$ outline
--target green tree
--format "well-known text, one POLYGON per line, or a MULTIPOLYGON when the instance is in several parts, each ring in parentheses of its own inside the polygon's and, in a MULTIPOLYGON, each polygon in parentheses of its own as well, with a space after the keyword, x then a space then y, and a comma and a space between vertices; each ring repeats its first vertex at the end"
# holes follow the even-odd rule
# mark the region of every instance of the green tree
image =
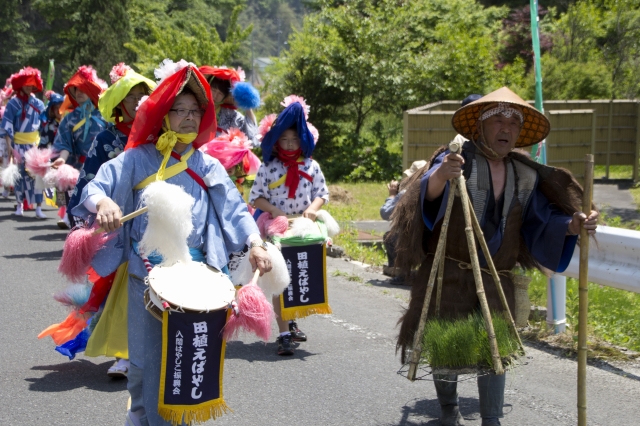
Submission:
POLYGON ((29 30, 29 23, 22 17, 28 13, 30 5, 29 0, 5 0, 0 15, 0 45, 0 76, 3 76, 0 82, 0 86, 4 87, 4 78, 15 72, 21 67, 25 65, 28 59, 34 52, 33 44, 34 40, 33 36, 29 30))
POLYGON ((170 58, 175 60, 184 59, 199 65, 207 64, 218 65, 227 64, 234 53, 251 32, 253 27, 242 28, 238 23, 238 16, 243 7, 237 5, 230 17, 226 32, 226 40, 222 41, 215 27, 208 27, 203 23, 185 24, 184 30, 179 28, 171 23, 162 23, 155 19, 149 19, 144 28, 148 34, 146 39, 138 38, 126 43, 125 47, 136 53, 138 59, 135 64, 141 72, 149 76, 153 76, 153 71, 163 59, 170 58))
POLYGON ((59 68, 63 69, 64 78, 69 77, 81 64, 92 64, 102 78, 106 78, 113 65, 121 61, 130 62, 133 58, 131 52, 124 48, 124 43, 131 38, 128 12, 129 0, 33 0, 33 6, 47 22, 47 27, 38 32, 37 54, 32 58, 38 62, 45 62, 50 58, 54 58, 59 68))

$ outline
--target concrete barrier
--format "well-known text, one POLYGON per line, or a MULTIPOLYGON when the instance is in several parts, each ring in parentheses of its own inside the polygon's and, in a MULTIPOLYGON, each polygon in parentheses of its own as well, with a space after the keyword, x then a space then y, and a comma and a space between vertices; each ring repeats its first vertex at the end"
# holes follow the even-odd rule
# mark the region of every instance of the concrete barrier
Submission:
MULTIPOLYGON (((604 226, 599 226, 596 235, 597 244, 593 239, 590 240, 589 257, 589 281, 595 283, 629 291, 640 293, 640 231, 604 226)), ((579 247, 576 247, 569 266, 562 275, 578 279, 579 273, 579 258, 580 254, 579 247)))

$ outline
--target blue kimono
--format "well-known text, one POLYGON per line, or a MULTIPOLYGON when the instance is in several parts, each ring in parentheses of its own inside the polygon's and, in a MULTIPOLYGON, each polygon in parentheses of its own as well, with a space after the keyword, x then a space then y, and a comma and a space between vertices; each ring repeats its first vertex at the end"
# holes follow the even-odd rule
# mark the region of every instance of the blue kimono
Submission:
POLYGON ((27 103, 15 96, 7 103, 0 127, 0 137, 4 137, 9 136, 12 143, 7 149, 14 148, 22 158, 18 164, 21 176, 20 181, 16 184, 15 189, 16 200, 19 204, 26 200, 29 204, 42 203, 42 193, 35 190, 35 179, 30 176, 25 170, 24 155, 35 144, 18 144, 15 140, 15 132, 27 133, 38 132, 40 125, 40 115, 44 108, 43 102, 31 94, 27 103), (25 119, 21 118, 24 111, 25 119))
POLYGON ((66 163, 78 169, 80 169, 96 136, 105 129, 106 125, 101 116, 99 110, 94 107, 89 99, 84 104, 80 105, 62 119, 53 143, 53 148, 58 151, 67 150, 70 154, 66 163))
MULTIPOLYGON (((188 239, 188 247, 202 251, 205 256, 207 264, 219 270, 226 266, 230 253, 243 248, 250 234, 260 234, 255 223, 247 209, 244 201, 219 161, 196 150, 187 162, 189 168, 202 177, 209 190, 205 192, 195 180, 185 172, 167 179, 168 183, 182 186, 185 191, 194 197, 193 218, 194 230, 188 239)), ((107 196, 120 206, 124 215, 132 212, 139 208, 142 191, 133 188, 144 180, 157 172, 163 157, 153 144, 146 144, 125 152, 114 159, 102 165, 95 177, 83 188, 78 205, 71 210, 74 215, 88 219, 93 214, 83 206, 88 197, 98 194, 107 196)), ((142 215, 125 224, 118 232, 118 237, 113 240, 95 256, 92 266, 99 275, 105 276, 111 273, 124 261, 129 260, 129 272, 143 278, 147 272, 141 259, 133 250, 131 242, 140 242, 146 228, 146 215, 142 215)), ((172 157, 168 161, 167 168, 179 161, 172 157)))
POLYGON ((79 174, 79 178, 75 188, 71 193, 71 197, 67 207, 70 211, 77 205, 84 188, 95 176, 102 165, 103 164, 115 158, 124 151, 128 137, 117 129, 114 124, 108 123, 106 129, 98 134, 94 140, 92 145, 87 154, 87 158, 79 174))

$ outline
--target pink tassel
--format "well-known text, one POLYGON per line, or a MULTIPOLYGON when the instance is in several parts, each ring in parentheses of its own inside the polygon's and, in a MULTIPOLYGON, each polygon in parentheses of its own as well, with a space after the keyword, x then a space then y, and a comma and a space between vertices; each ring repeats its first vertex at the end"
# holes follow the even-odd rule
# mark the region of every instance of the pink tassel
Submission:
POLYGON ((265 239, 270 236, 283 236, 288 228, 288 219, 284 216, 279 216, 273 219, 271 214, 267 212, 263 212, 257 219, 256 223, 263 239, 265 239))
POLYGON ((57 169, 55 176, 56 188, 63 191, 67 191, 72 190, 75 186, 79 177, 79 171, 71 166, 64 164, 57 169))
POLYGON ((269 341, 271 334, 271 324, 275 316, 272 305, 268 301, 263 292, 256 284, 256 281, 252 279, 250 283, 239 289, 237 295, 237 300, 239 315, 234 314, 230 316, 224 329, 223 336, 228 340, 236 338, 240 330, 251 332, 264 341, 269 341))
POLYGON ((287 230, 289 225, 288 220, 285 216, 278 216, 267 224, 267 236, 283 236, 287 230))
POLYGON ((79 282, 84 279, 91 262, 97 251, 101 248, 111 239, 115 237, 118 233, 103 233, 95 234, 97 224, 90 228, 80 228, 73 231, 68 235, 65 242, 61 261, 57 270, 73 282, 79 282))
POLYGON ((53 155, 53 151, 49 148, 44 149, 40 149, 34 146, 25 153, 25 160, 26 168, 30 170, 33 173, 41 177, 43 177, 50 169, 51 163, 51 159, 53 155))

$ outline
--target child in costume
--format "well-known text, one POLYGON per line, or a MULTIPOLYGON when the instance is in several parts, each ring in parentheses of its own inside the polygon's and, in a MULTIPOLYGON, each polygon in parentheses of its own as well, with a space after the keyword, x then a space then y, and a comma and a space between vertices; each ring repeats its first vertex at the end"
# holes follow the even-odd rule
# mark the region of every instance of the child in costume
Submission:
POLYGON ((59 125, 62 118, 62 115, 60 111, 60 107, 64 101, 64 97, 53 91, 47 91, 44 96, 49 100, 45 111, 41 116, 40 141, 39 148, 46 148, 52 145, 58 130, 59 125))
POLYGON ((217 127, 217 135, 228 133, 231 128, 239 129, 246 135, 254 147, 259 146, 260 142, 257 137, 257 121, 252 109, 260 105, 259 93, 248 83, 244 83, 245 77, 244 71, 240 68, 236 69, 224 67, 214 67, 205 65, 198 68, 210 84, 212 97, 216 105, 217 127), (245 109, 246 116, 238 112, 238 106, 245 109))
POLYGON ((34 93, 41 92, 43 86, 40 71, 31 67, 27 67, 12 76, 10 80, 15 96, 7 104, 0 127, 0 138, 6 139, 6 146, 9 152, 9 158, 13 158, 19 168, 21 178, 15 185, 15 193, 17 204, 15 215, 22 216, 25 207, 35 204, 37 205, 35 214, 37 218, 44 219, 48 217, 41 211, 41 204, 43 200, 42 192, 35 189, 35 179, 25 170, 24 154, 34 145, 39 143, 40 114, 44 111, 44 103, 35 97, 34 93))
MULTIPOLYGON (((83 189, 95 176, 102 165, 123 152, 127 142, 140 100, 149 95, 156 85, 153 81, 139 74, 123 63, 114 66, 110 72, 111 86, 99 97, 98 108, 101 115, 107 123, 105 129, 97 135, 88 153, 87 158, 80 173, 77 185, 71 193, 68 208, 70 212, 78 203, 83 189)), ((126 377, 129 369, 129 360, 120 358, 108 370, 107 375, 115 378, 126 377)), ((110 357, 116 355, 112 353, 96 353, 88 350, 87 355, 92 356, 104 355, 110 357)))
MULTIPOLYGON (((106 83, 98 77, 95 70, 90 66, 82 65, 65 86, 64 90, 66 97, 61 108, 62 113, 71 110, 61 121, 58 132, 54 139, 53 148, 59 152, 59 158, 53 162, 52 167, 56 168, 66 163, 80 170, 86 159, 88 152, 95 137, 105 129, 105 123, 98 109, 99 96, 107 87, 106 83)), ((57 225, 63 229, 69 228, 70 222, 69 216, 65 214, 57 225)), ((70 195, 63 191, 64 207, 68 205, 70 195)))
MULTIPOLYGON (((249 197, 249 203, 261 211, 270 213, 272 217, 291 215, 301 215, 315 221, 317 212, 329 199, 329 193, 325 179, 318 163, 311 158, 317 139, 317 130, 307 122, 309 107, 304 103, 304 99, 294 96, 288 96, 282 104, 286 108, 274 119, 274 115, 267 116, 260 124, 260 128, 264 135, 261 145, 264 162, 260 166, 249 197)), ((272 298, 280 333, 278 340, 278 355, 293 355, 292 341, 307 341, 306 335, 299 330, 295 321, 287 322, 281 319, 279 296, 272 298)))
MULTIPOLYGON (((139 243, 147 230, 147 215, 138 216, 120 227, 120 218, 140 206, 142 190, 146 183, 158 179, 180 186, 195 199, 192 216, 194 228, 187 241, 193 259, 220 270, 224 269, 228 261, 228 253, 239 250, 247 243, 250 247, 250 260, 262 273, 271 270, 271 260, 262 245, 258 230, 242 199, 219 162, 197 150, 203 144, 214 138, 216 126, 215 111, 207 81, 193 64, 165 60, 155 76, 162 80, 148 98, 140 104, 124 153, 101 167, 94 179, 85 186, 79 203, 72 212, 86 219, 96 217, 97 223, 109 232, 117 230, 117 236, 95 255, 92 266, 102 277, 110 274, 124 262, 128 262, 128 350, 131 363, 127 385, 131 396, 131 406, 127 416, 127 424, 140 425, 169 425, 158 411, 158 394, 162 353, 162 323, 156 320, 145 308, 143 293, 147 286, 142 281, 149 274, 139 252, 139 243), (187 168, 175 175, 164 174, 169 168, 181 162, 186 163, 187 168)), ((158 261, 148 256, 151 264, 158 261)))
MULTIPOLYGON (((6 106, 6 105, 13 95, 13 91, 10 84, 10 77, 7 81, 6 85, 0 92, 0 121, 2 120, 6 106)), ((9 164, 9 151, 10 147, 7 143, 4 137, 0 137, 0 166, 5 167, 9 164)), ((6 199, 9 195, 8 189, 3 186, 2 189, 2 197, 6 199)))

